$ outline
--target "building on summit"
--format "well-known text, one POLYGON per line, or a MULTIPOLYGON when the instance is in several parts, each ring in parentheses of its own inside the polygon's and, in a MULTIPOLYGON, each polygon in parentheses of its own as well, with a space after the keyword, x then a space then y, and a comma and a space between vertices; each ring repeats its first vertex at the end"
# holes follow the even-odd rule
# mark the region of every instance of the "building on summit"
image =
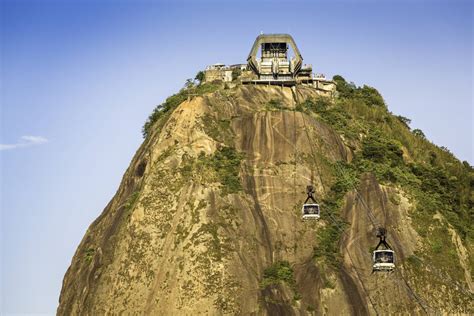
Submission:
POLYGON ((298 84, 315 87, 323 95, 331 96, 335 93, 336 87, 335 82, 328 80, 321 74, 314 75, 312 65, 303 64, 303 58, 293 38, 288 34, 261 34, 256 39, 247 58, 247 64, 240 64, 228 66, 219 63, 207 67, 205 71, 205 81, 208 82, 218 80, 226 82, 231 82, 238 79, 244 84, 259 84, 285 86, 293 86, 298 84))

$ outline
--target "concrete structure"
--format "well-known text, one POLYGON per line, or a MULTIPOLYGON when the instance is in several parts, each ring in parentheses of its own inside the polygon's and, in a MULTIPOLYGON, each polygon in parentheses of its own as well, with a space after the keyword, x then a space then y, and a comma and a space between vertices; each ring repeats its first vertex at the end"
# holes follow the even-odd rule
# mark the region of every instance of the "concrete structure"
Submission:
POLYGON ((232 81, 232 69, 231 69, 227 66, 221 63, 217 63, 206 67, 205 74, 205 82, 210 82, 218 80, 219 81, 223 81, 225 82, 232 81))
POLYGON ((230 82, 239 79, 244 84, 263 84, 268 85, 291 86, 299 84, 312 86, 325 96, 334 96, 336 89, 335 82, 328 80, 322 75, 313 76, 312 65, 303 65, 303 58, 293 38, 287 34, 262 34, 257 37, 247 58, 247 64, 239 64, 228 66, 221 64, 215 64, 207 67, 205 71, 205 82, 211 82, 217 80, 226 82, 230 82), (291 47, 292 52, 288 51, 291 47))
POLYGON ((247 71, 247 64, 238 64, 227 66, 221 63, 217 63, 206 67, 205 72, 204 70, 205 76, 204 82, 221 81, 230 82, 241 76, 242 72, 247 71))
POLYGON ((291 80, 297 77, 300 73, 305 74, 311 73, 311 66, 307 66, 302 70, 302 65, 303 59, 292 37, 287 34, 274 34, 264 35, 262 34, 257 37, 247 58, 248 66, 257 74, 258 79, 269 80, 291 80), (290 44, 295 55, 289 60, 288 51, 290 44), (260 48, 260 60, 256 59, 260 48))

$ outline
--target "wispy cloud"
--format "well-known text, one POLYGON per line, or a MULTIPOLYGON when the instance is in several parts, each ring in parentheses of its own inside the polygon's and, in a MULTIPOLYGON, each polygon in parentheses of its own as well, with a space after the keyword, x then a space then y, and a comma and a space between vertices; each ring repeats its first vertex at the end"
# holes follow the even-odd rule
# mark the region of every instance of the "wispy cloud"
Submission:
POLYGON ((48 138, 47 140, 46 138, 41 136, 37 136, 25 135, 26 136, 21 136, 18 142, 14 144, 0 144, 0 150, 8 150, 27 147, 44 144, 48 142, 48 138))

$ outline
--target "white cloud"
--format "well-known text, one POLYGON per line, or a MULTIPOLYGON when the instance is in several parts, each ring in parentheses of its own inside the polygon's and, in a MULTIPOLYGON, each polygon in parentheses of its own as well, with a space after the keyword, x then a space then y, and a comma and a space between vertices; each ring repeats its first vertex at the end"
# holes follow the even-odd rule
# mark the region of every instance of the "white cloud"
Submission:
POLYGON ((48 141, 49 140, 44 137, 40 136, 24 135, 26 136, 21 136, 19 141, 17 143, 13 144, 0 144, 0 150, 8 150, 27 147, 44 144, 48 142, 48 141))

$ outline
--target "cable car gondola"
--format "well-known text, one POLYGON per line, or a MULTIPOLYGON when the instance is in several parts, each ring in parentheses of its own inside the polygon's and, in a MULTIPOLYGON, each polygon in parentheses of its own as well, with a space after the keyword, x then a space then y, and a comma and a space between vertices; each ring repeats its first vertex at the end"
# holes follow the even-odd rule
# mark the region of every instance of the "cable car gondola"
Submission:
POLYGON ((312 185, 308 186, 307 187, 307 194, 308 196, 304 203, 303 207, 302 208, 302 219, 304 220, 308 219, 312 219, 316 220, 320 218, 320 209, 319 205, 316 201, 313 196, 313 194, 315 191, 312 185), (308 203, 310 202, 310 199, 312 203, 308 203))
POLYGON ((373 253, 373 272, 388 272, 393 271, 395 267, 394 260, 395 260, 394 253, 390 246, 386 241, 386 229, 381 227, 378 230, 377 237, 381 238, 373 253), (384 249, 378 249, 383 245, 384 249))

